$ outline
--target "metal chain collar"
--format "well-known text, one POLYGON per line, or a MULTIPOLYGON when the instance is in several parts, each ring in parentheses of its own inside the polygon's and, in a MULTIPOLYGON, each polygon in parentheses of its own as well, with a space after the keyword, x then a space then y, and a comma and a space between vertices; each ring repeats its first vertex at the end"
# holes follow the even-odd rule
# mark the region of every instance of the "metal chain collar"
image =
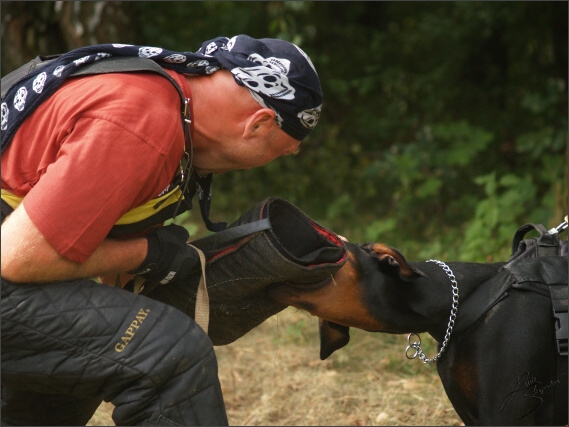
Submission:
POLYGON ((420 345, 421 341, 419 334, 415 333, 409 334, 407 340, 409 344, 406 348, 405 354, 408 359, 414 359, 417 357, 426 364, 431 364, 437 362, 447 345, 454 326, 458 308, 459 293, 458 292, 458 285, 454 274, 448 265, 441 261, 430 259, 426 262, 432 262, 438 264, 445 272, 451 281, 452 289, 452 304, 450 316, 444 339, 441 347, 437 355, 430 359, 426 357, 420 345), (412 336, 416 336, 416 341, 411 342, 412 336), (415 350, 414 354, 410 355, 411 348, 415 350))

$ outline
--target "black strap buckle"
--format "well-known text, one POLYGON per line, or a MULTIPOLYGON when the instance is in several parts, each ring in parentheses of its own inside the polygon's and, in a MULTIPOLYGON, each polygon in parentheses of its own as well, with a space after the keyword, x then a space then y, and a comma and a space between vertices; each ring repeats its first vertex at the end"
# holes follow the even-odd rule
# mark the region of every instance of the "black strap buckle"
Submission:
POLYGON ((558 355, 563 356, 568 356, 568 343, 569 327, 568 323, 569 321, 569 317, 567 312, 554 312, 555 329, 556 335, 557 349, 558 355))

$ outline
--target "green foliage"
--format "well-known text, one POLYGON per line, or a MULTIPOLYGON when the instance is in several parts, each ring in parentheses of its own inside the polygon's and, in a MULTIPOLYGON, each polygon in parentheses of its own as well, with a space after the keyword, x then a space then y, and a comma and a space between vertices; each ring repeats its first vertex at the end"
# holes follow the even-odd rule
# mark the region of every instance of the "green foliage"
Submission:
POLYGON ((477 204, 474 219, 466 229, 464 246, 461 255, 462 260, 479 262, 505 260, 511 255, 509 251, 513 233, 520 224, 519 219, 526 206, 536 199, 536 188, 529 173, 522 177, 511 174, 505 175, 498 179, 494 173, 475 178, 475 182, 484 187, 486 198, 477 204))

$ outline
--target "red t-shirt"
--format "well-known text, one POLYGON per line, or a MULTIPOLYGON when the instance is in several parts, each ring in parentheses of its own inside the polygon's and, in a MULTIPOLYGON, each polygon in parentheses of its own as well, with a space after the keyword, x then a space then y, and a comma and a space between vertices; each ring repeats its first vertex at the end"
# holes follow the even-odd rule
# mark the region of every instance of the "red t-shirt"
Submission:
MULTIPOLYGON (((69 79, 24 122, 1 159, 2 188, 24 199, 24 206, 33 223, 59 253, 72 261, 85 262, 106 237, 110 229, 123 214, 157 196, 170 184, 179 166, 184 150, 184 138, 180 109, 180 97, 174 86, 164 77, 150 73, 113 73, 69 79)), ((186 97, 190 98, 189 86, 182 75, 168 71, 176 79, 186 97)))

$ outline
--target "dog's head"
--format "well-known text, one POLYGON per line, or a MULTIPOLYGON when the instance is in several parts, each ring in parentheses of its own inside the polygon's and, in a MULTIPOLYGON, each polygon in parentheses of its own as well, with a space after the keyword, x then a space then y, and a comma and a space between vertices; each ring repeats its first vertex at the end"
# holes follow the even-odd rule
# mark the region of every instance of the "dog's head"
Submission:
POLYGON ((276 284, 269 289, 269 293, 276 301, 305 310, 320 318, 319 324, 321 348, 320 356, 323 361, 336 350, 346 345, 349 341, 349 326, 369 331, 389 331, 389 325, 382 321, 381 311, 391 303, 385 300, 385 305, 380 303, 384 299, 383 293, 387 282, 402 281, 410 281, 422 275, 421 272, 411 267, 403 255, 395 249, 379 243, 359 245, 346 243, 349 259, 335 274, 328 279, 312 285, 288 283, 276 284))

